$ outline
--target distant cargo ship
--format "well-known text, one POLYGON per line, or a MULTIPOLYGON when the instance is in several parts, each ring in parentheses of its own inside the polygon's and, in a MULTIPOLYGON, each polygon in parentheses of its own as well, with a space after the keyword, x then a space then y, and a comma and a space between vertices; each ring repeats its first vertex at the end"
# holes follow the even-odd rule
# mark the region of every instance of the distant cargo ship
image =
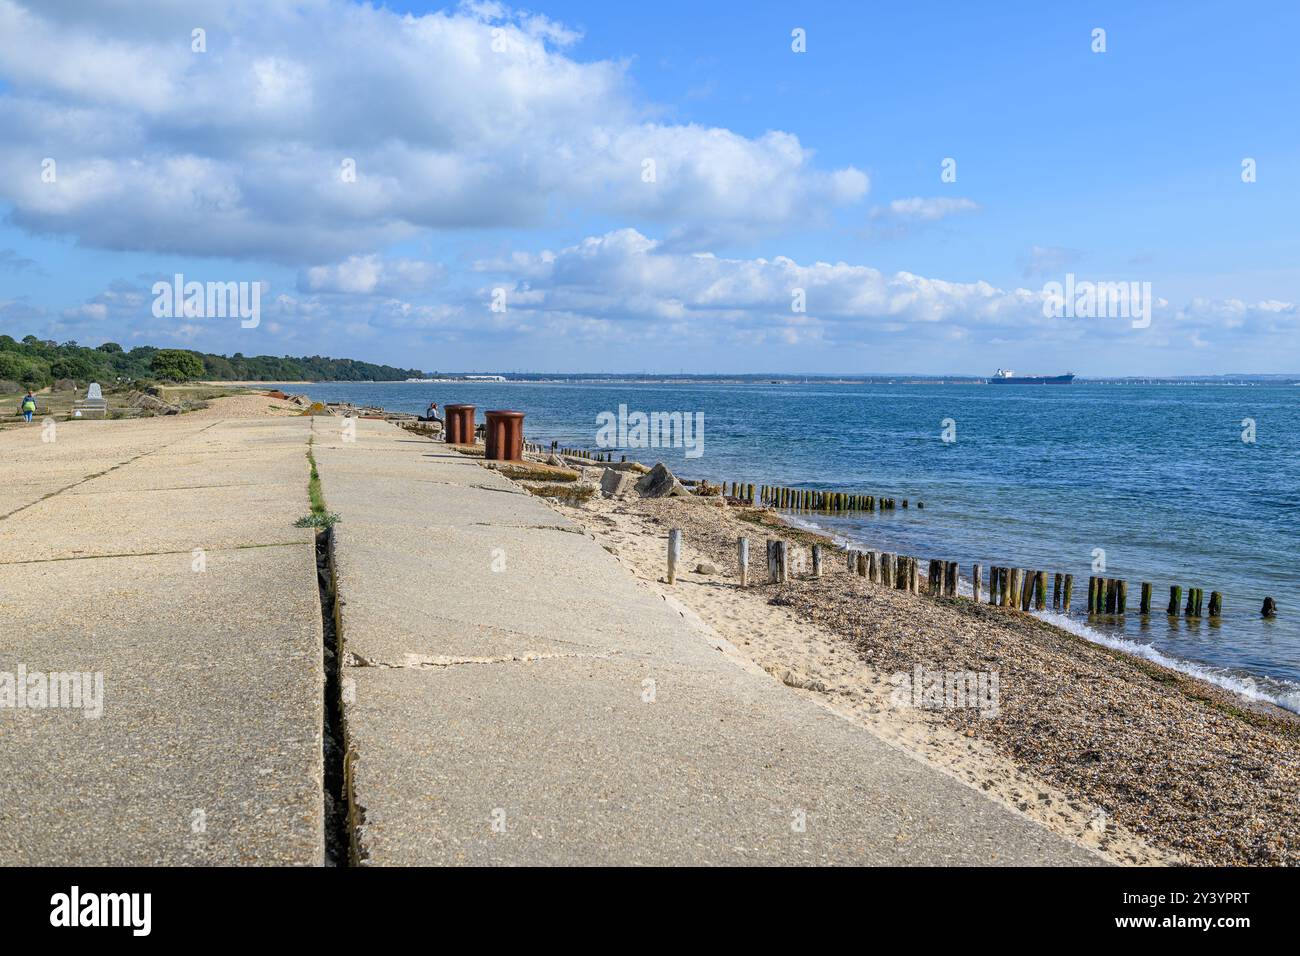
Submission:
POLYGON ((990 384, 1070 384, 1075 377, 1072 372, 1057 376, 1016 376, 1012 370, 998 369, 989 381, 990 384))

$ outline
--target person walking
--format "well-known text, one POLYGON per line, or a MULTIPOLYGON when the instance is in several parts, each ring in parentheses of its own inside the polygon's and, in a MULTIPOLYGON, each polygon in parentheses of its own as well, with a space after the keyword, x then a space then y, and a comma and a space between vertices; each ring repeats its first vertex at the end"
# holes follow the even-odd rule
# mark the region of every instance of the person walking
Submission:
POLYGON ((21 410, 23 414, 25 422, 30 423, 37 408, 37 404, 33 394, 29 390, 25 395, 21 403, 21 410))

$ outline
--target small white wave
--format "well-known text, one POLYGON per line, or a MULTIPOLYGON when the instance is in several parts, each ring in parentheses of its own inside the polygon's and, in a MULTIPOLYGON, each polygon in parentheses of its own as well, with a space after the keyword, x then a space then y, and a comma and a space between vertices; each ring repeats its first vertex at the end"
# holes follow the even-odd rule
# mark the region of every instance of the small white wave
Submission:
MULTIPOLYGON (((1269 688, 1261 688, 1259 679, 1234 674, 1217 668, 1169 656, 1149 645, 1097 631, 1084 622, 1055 611, 1032 612, 1037 617, 1087 640, 1149 661, 1207 682, 1252 700, 1270 703, 1292 712, 1300 713, 1300 686, 1286 680, 1271 679, 1269 688)), ((844 548, 868 548, 864 543, 792 514, 784 514, 785 520, 802 528, 830 535, 837 546, 844 548)), ((958 595, 973 597, 972 583, 959 575, 958 595)))
POLYGON ((1153 646, 1097 631, 1084 622, 1055 611, 1034 612, 1037 617, 1087 640, 1172 669, 1238 694, 1248 699, 1270 703, 1300 714, 1300 688, 1284 680, 1275 680, 1276 688, 1264 689, 1256 678, 1239 676, 1220 669, 1166 655, 1153 646))

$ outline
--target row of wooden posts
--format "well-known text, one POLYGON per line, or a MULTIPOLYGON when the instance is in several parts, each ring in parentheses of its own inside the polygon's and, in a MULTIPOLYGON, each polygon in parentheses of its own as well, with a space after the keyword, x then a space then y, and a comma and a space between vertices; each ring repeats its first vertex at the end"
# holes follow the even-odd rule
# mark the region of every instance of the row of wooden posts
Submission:
MULTIPOLYGON (((1045 610, 1048 599, 1048 575, 1046 571, 997 566, 989 568, 988 604, 1028 610, 1045 610)), ((878 584, 919 594, 919 558, 887 552, 846 550, 847 570, 878 584)), ((1088 615, 1123 614, 1127 613, 1127 581, 1093 576, 1089 582, 1088 615)), ((959 570, 958 562, 929 559, 927 569, 927 593, 942 597, 956 597, 958 592, 959 570)), ((790 579, 789 542, 779 539, 766 540, 768 582, 783 583, 790 579)), ((1172 585, 1167 613, 1177 617, 1181 606, 1185 617, 1203 617, 1203 589, 1188 588, 1185 606, 1182 602, 1183 588, 1172 585)), ((1055 573, 1051 589, 1051 605, 1054 610, 1068 610, 1072 604, 1073 574, 1055 573)), ((681 552, 682 530, 674 529, 669 532, 668 583, 674 583, 681 552)), ((748 587, 750 538, 740 537, 736 543, 741 587, 748 587)), ((811 573, 814 578, 823 577, 825 550, 820 543, 811 546, 811 573)), ((971 580, 974 600, 980 602, 983 587, 981 563, 973 563, 971 580)), ((1151 614, 1152 583, 1142 581, 1140 615, 1151 614)), ((1223 604, 1221 591, 1210 594, 1208 617, 1220 618, 1223 604)), ((1271 598, 1264 602, 1265 617, 1277 613, 1271 598)))
MULTIPOLYGON (((749 484, 734 481, 723 484, 724 491, 731 497, 745 503, 795 510, 829 512, 880 511, 896 510, 898 503, 897 499, 861 494, 836 492, 786 487, 749 484)), ((901 506, 906 509, 909 505, 908 499, 902 499, 901 506)), ((917 508, 924 508, 923 503, 918 501, 917 508)))
MULTIPOLYGON (((859 494, 835 492, 775 486, 749 484, 733 481, 720 483, 725 494, 742 502, 787 509, 825 512, 882 511, 897 510, 898 499, 859 494)), ((524 443, 525 450, 534 454, 553 454, 597 462, 613 463, 613 452, 560 447, 557 441, 552 441, 549 450, 536 443, 524 443)), ((909 499, 901 499, 901 508, 909 508, 909 499)), ((918 500, 915 507, 922 510, 925 504, 918 500)), ((624 454, 620 461, 627 462, 624 454)))
MULTIPOLYGON (((524 447, 526 451, 535 454, 552 454, 588 460, 595 462, 613 462, 613 451, 592 451, 585 449, 562 447, 558 446, 558 441, 552 441, 549 449, 535 443, 525 443, 524 447)), ((621 460, 626 462, 626 455, 622 455, 621 460)))

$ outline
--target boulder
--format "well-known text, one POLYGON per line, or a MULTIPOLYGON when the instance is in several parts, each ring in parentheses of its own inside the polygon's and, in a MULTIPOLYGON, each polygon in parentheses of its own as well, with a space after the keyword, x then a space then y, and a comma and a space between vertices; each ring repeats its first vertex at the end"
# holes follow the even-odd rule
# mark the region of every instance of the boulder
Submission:
POLYGON ((608 497, 617 497, 631 493, 637 485, 636 475, 608 468, 603 471, 600 482, 600 487, 603 494, 608 497))
POLYGON ((696 564, 695 573, 705 575, 714 575, 719 573, 719 568, 711 562, 703 561, 696 564))
POLYGON ((636 483, 635 490, 643 497, 657 498, 664 497, 687 497, 691 494, 662 462, 656 464, 653 468, 636 483))
POLYGON ((130 402, 131 406, 152 414, 172 415, 180 414, 182 410, 180 406, 168 403, 157 397, 146 393, 142 393, 130 402))

